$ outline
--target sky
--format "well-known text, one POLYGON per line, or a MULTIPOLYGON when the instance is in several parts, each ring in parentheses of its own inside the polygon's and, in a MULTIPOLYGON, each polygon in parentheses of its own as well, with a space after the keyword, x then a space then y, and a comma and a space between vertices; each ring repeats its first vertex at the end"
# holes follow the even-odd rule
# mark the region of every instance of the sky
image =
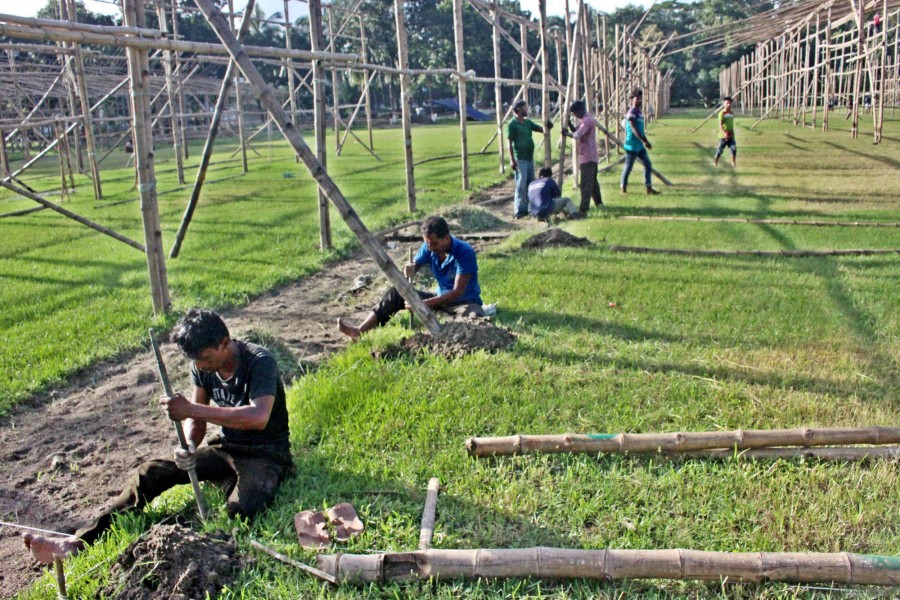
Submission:
MULTIPOLYGON (((0 0, 0 13, 32 17, 46 4, 46 0, 0 0)), ((587 0, 588 4, 599 11, 612 12, 618 8, 630 4, 634 4, 645 7, 650 5, 652 0, 587 0)), ((118 2, 99 0, 84 0, 86 7, 92 12, 104 14, 118 14, 118 2)), ((256 0, 267 15, 283 11, 283 0, 256 0)), ((290 0, 289 9, 292 19, 307 14, 307 3, 296 0, 290 0)), ((565 0, 548 0, 548 14, 562 16, 565 9, 565 0)), ((538 0, 520 0, 520 4, 524 10, 530 11, 535 17, 538 13, 538 0)), ((247 3, 241 0, 235 0, 235 6, 238 10, 247 3)), ((577 0, 570 0, 570 9, 574 10, 577 5, 577 0)))

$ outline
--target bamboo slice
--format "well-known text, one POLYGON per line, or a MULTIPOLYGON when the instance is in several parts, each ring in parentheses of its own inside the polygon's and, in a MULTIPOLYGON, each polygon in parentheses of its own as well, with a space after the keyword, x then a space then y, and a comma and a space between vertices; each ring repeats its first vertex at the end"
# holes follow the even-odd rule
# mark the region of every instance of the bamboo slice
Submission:
POLYGON ((301 158, 310 173, 324 191, 325 195, 338 210, 363 247, 413 310, 432 335, 440 333, 440 325, 434 315, 406 280, 388 255, 364 224, 338 187, 330 177, 322 164, 313 154, 285 112, 244 50, 240 47, 222 15, 210 0, 195 0, 205 18, 240 68, 245 77, 260 94, 260 101, 275 121, 284 136, 301 158))
POLYGON ((594 434, 518 435, 503 437, 472 437, 465 442, 469 454, 476 457, 536 453, 570 453, 679 452, 715 449, 735 449, 739 450, 781 446, 800 446, 804 447, 838 445, 861 444, 883 445, 900 443, 900 427, 871 426, 862 428, 828 428, 824 429, 804 428, 777 430, 742 430, 703 432, 594 434))
POLYGON ((438 495, 440 487, 440 479, 434 476, 429 482, 420 531, 419 546, 419 551, 428 550, 431 546, 434 529, 435 517, 438 495))
POLYGON ((802 458, 829 461, 838 461, 843 462, 856 461, 860 462, 881 459, 900 459, 900 447, 895 446, 887 447, 842 447, 802 448, 784 447, 751 449, 738 452, 729 449, 717 450, 694 451, 678 454, 678 456, 690 458, 721 459, 742 458, 751 459, 802 458))
POLYGON ((340 582, 358 584, 437 579, 518 578, 534 577, 560 579, 572 578, 602 580, 643 579, 650 578, 711 581, 727 580, 756 582, 779 581, 798 583, 832 583, 891 586, 900 584, 900 557, 844 553, 779 553, 771 552, 737 553, 699 551, 682 549, 660 550, 579 550, 544 547, 518 549, 427 550, 414 552, 365 555, 338 554, 318 556, 318 567, 340 582))

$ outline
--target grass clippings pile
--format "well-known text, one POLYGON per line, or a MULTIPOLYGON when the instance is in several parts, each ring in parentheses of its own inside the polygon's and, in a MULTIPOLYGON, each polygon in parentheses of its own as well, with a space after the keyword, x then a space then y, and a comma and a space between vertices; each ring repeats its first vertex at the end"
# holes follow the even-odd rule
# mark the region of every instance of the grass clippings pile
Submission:
POLYGON ((197 532, 177 524, 173 525, 155 525, 124 551, 113 566, 110 575, 110 583, 104 591, 106 597, 134 600, 189 600, 198 598, 215 597, 223 587, 233 581, 239 570, 240 562, 233 539, 224 536, 220 538, 197 532))
POLYGON ((508 330, 494 325, 488 321, 479 319, 462 319, 449 321, 441 326, 441 330, 437 336, 432 336, 427 332, 419 333, 381 351, 373 354, 376 358, 388 359, 407 354, 415 354, 421 351, 428 352, 450 359, 457 358, 481 350, 491 353, 511 348, 516 340, 516 335, 508 330))
POLYGON ((465 206, 456 206, 442 213, 442 215, 447 221, 450 226, 451 232, 457 233, 491 231, 509 229, 513 227, 490 212, 480 208, 465 206))
POLYGON ((522 244, 522 248, 528 248, 532 249, 536 248, 555 247, 577 247, 590 245, 591 243, 588 239, 575 236, 559 228, 551 228, 546 231, 529 238, 522 244))

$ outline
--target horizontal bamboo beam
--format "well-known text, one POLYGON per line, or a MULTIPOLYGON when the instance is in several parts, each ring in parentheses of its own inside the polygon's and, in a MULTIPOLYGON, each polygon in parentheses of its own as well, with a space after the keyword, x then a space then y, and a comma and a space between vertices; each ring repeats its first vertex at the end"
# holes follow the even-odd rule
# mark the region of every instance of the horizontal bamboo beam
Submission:
POLYGON ((697 450, 724 449, 735 449, 740 450, 781 446, 800 446, 804 447, 861 444, 883 445, 900 443, 900 427, 886 427, 875 426, 860 428, 841 428, 821 429, 803 428, 779 430, 746 430, 699 432, 594 434, 518 435, 503 437, 474 437, 466 440, 466 448, 470 455, 478 457, 535 453, 568 453, 683 452, 697 450))
MULTIPOLYGON (((60 30, 53 30, 13 25, 5 22, 7 15, 0 15, 0 36, 6 36, 16 39, 40 40, 50 42, 65 42, 86 45, 95 45, 115 47, 130 47, 145 50, 159 49, 177 52, 202 53, 217 55, 228 55, 228 49, 221 44, 165 39, 154 39, 125 36, 115 31, 115 27, 109 27, 110 33, 96 33, 60 30)), ((249 57, 290 58, 305 60, 322 60, 334 63, 354 63, 359 59, 358 55, 332 52, 315 52, 304 50, 288 50, 281 48, 244 45, 242 49, 249 57)))
POLYGON ((341 582, 357 584, 436 579, 519 578, 534 577, 560 579, 573 578, 603 580, 644 579, 650 578, 713 581, 725 580, 754 582, 779 581, 798 583, 832 583, 887 586, 900 585, 900 557, 841 553, 760 552, 746 553, 712 552, 680 549, 662 550, 586 550, 535 547, 518 549, 429 550, 403 553, 386 553, 367 555, 338 554, 318 556, 318 567, 341 582))
POLYGON ((900 227, 900 222, 827 221, 788 219, 764 219, 742 218, 715 218, 668 216, 636 215, 627 215, 619 218, 626 220, 680 221, 761 224, 790 225, 826 227, 874 227, 895 228, 900 227))

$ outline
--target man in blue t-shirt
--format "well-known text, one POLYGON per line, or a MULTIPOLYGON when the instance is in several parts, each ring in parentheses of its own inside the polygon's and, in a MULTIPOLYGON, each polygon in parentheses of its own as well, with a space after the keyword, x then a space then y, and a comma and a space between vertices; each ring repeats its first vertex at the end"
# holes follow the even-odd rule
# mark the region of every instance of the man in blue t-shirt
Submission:
POLYGON ((576 208, 572 200, 567 197, 562 197, 562 192, 552 177, 552 170, 547 167, 542 167, 539 173, 539 177, 528 186, 529 208, 529 214, 540 220, 548 220, 552 215, 565 212, 570 219, 582 218, 582 214, 576 208))
POLYGON ((200 481, 213 481, 225 488, 227 515, 251 518, 266 508, 273 498, 279 484, 293 468, 289 443, 289 427, 284 388, 273 353, 260 346, 232 338, 220 315, 208 310, 192 309, 182 317, 173 331, 172 339, 192 361, 191 372, 193 387, 190 400, 180 393, 159 398, 162 410, 171 420, 184 421, 184 432, 189 444, 189 450, 176 449, 174 459, 155 459, 140 464, 131 475, 125 488, 107 509, 89 526, 79 530, 70 538, 52 539, 31 535, 25 537, 25 543, 38 560, 55 555, 63 556, 75 553, 98 538, 111 526, 113 514, 141 508, 165 491, 176 485, 189 483, 189 471, 194 469, 200 481), (208 423, 221 426, 221 435, 212 436, 203 447, 208 423))
POLYGON ((648 153, 653 147, 645 135, 644 122, 644 117, 641 110, 643 97, 642 90, 634 90, 631 95, 631 106, 625 115, 625 140, 622 148, 626 151, 625 163, 621 178, 620 187, 623 194, 627 192, 628 180, 636 160, 640 160, 644 166, 644 178, 647 194, 652 195, 660 194, 652 186, 651 176, 652 172, 652 165, 648 153))
MULTIPOLYGON (((405 265, 404 274, 411 278, 421 266, 428 265, 438 285, 436 292, 416 291, 430 309, 442 311, 456 317, 480 317, 484 315, 478 280, 478 270, 475 252, 471 245, 450 235, 449 226, 443 218, 434 216, 423 221, 422 232, 424 241, 412 263, 405 265)), ((391 287, 358 327, 347 324, 342 318, 338 318, 338 329, 345 335, 353 339, 377 326, 384 325, 398 312, 407 307, 405 301, 395 288, 391 287)))

